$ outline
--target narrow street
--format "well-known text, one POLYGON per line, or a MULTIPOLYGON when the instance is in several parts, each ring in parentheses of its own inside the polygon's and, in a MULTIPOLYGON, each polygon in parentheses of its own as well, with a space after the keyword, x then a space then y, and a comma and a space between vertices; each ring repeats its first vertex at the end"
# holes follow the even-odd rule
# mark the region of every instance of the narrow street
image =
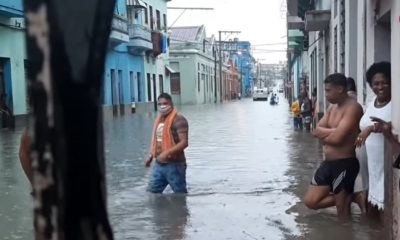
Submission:
MULTIPOLYGON (((192 240, 217 239, 325 239, 380 239, 380 229, 365 220, 356 212, 353 221, 348 223, 337 222, 335 209, 316 211, 307 210, 301 202, 301 197, 305 192, 314 170, 322 158, 321 145, 306 132, 293 132, 292 121, 284 97, 280 95, 280 105, 272 106, 267 102, 254 102, 248 99, 219 105, 205 105, 184 107, 179 110, 187 117, 190 125, 190 146, 187 152, 188 166, 187 177, 189 192, 188 196, 178 196, 170 194, 170 189, 163 195, 151 195, 145 192, 150 170, 143 167, 143 158, 147 151, 154 114, 140 115, 130 115, 122 118, 105 119, 105 126, 109 212, 116 239, 120 240, 141 239, 188 239, 192 240)), ((18 162, 17 152, 21 130, 13 132, 4 131, 0 132, 0 218, 0 239, 33 239, 29 188, 18 162)))

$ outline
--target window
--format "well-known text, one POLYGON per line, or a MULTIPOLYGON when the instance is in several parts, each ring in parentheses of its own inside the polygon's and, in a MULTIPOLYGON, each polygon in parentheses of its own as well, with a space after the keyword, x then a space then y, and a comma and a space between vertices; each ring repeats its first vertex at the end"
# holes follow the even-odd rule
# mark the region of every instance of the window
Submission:
POLYGON ((163 14, 163 23, 164 31, 167 31, 167 19, 166 14, 163 14))
POLYGON ((198 92, 200 92, 200 73, 198 73, 198 81, 197 79, 198 85, 197 83, 198 87, 198 92))
POLYGON ((163 93, 164 92, 164 88, 163 75, 159 75, 159 81, 160 89, 160 93, 163 93))
POLYGON ((146 99, 150 102, 152 100, 151 95, 151 76, 148 72, 147 77, 147 91, 148 99, 146 99))
POLYGON ((135 87, 134 76, 134 72, 132 71, 129 72, 130 82, 130 88, 131 98, 131 102, 135 102, 135 87))
POLYGON ((161 18, 160 11, 158 10, 156 10, 156 15, 157 25, 157 29, 160 30, 161 30, 161 18))
POLYGON ((334 29, 334 50, 333 48, 334 52, 334 72, 337 72, 338 55, 338 43, 337 39, 338 33, 337 34, 338 29, 337 31, 337 25, 334 29))
POLYGON ((209 77, 207 74, 206 79, 206 90, 208 93, 209 89, 209 77))
POLYGON ((122 70, 118 70, 118 86, 119 100, 119 104, 123 104, 124 102, 123 85, 123 74, 122 70))
POLYGON ((346 1, 342 0, 340 2, 340 35, 341 39, 340 54, 340 66, 341 68, 340 70, 343 74, 345 71, 345 26, 345 2, 346 1))
POLYGON ((172 73, 170 78, 171 84, 171 94, 178 95, 179 95, 181 91, 180 88, 180 73, 172 73))
POLYGON ((150 26, 151 30, 154 30, 154 26, 155 22, 154 24, 153 13, 153 7, 151 6, 149 7, 150 15, 150 26))
POLYGON ((141 91, 142 93, 141 84, 141 73, 139 72, 137 72, 137 79, 136 77, 137 84, 137 88, 138 94, 137 99, 140 103, 143 99, 142 98, 141 91))
POLYGON ((145 24, 148 24, 149 23, 148 18, 148 8, 146 8, 144 9, 145 19, 145 24))
POLYGON ((115 70, 113 69, 110 70, 111 86, 111 95, 112 105, 118 104, 117 103, 117 96, 116 85, 116 81, 115 70))
POLYGON ((153 74, 152 78, 153 84, 153 96, 154 102, 157 97, 156 94, 157 94, 156 91, 156 74, 153 74))

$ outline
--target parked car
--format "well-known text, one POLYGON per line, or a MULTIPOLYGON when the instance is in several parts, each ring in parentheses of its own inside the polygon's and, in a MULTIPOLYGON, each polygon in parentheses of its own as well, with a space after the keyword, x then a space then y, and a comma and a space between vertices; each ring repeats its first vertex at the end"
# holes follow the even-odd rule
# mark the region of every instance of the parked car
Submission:
POLYGON ((268 90, 266 89, 256 89, 253 93, 253 101, 262 100, 263 100, 267 101, 268 99, 268 90))

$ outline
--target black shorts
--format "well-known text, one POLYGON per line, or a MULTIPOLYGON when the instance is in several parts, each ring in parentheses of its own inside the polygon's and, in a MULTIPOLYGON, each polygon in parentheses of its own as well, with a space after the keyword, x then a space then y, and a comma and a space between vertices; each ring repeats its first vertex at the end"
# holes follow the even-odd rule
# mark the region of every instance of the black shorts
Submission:
POLYGON ((355 158, 347 158, 343 159, 327 161, 322 162, 318 169, 317 169, 311 182, 311 185, 320 186, 330 186, 330 190, 335 194, 337 194, 343 190, 349 193, 354 193, 354 183, 359 171, 359 161, 355 158))

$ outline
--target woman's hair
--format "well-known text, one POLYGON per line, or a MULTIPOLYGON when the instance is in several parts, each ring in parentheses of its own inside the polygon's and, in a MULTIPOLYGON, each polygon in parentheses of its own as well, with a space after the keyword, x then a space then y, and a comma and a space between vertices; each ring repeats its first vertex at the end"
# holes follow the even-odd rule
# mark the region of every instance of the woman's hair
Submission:
POLYGON ((390 85, 391 83, 391 64, 388 62, 377 62, 379 63, 374 63, 374 64, 370 66, 366 73, 366 79, 369 85, 372 87, 372 80, 375 75, 379 73, 383 74, 390 85))
POLYGON ((348 91, 352 91, 356 92, 356 87, 355 80, 353 78, 349 77, 347 79, 347 89, 348 91))

